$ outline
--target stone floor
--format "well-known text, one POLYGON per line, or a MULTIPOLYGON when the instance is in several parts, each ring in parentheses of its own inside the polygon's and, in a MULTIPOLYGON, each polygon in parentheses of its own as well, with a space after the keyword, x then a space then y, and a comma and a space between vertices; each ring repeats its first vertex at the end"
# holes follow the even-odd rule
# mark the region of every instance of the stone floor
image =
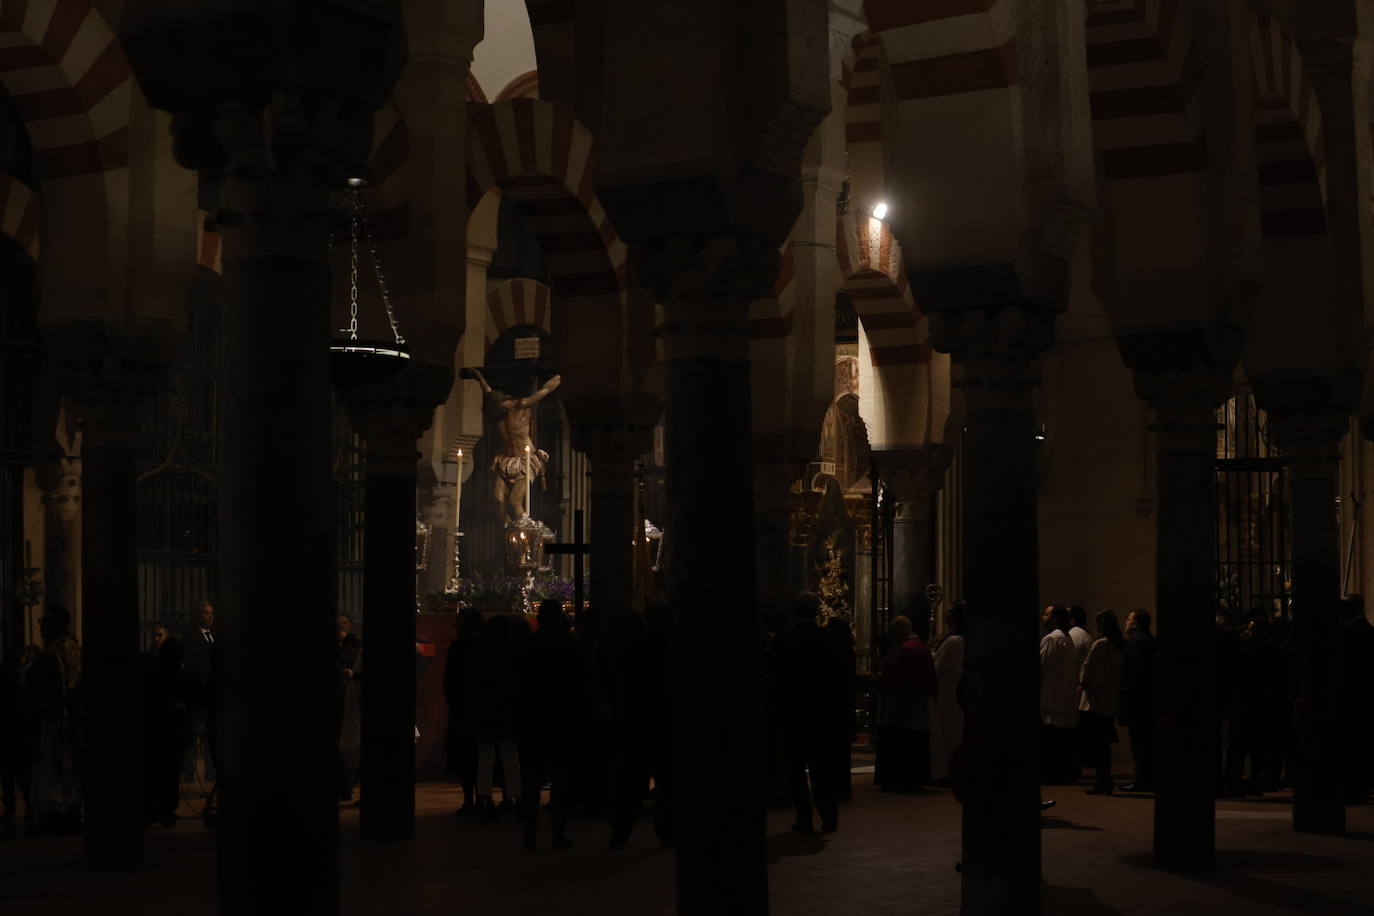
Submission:
MULTIPOLYGON (((1350 809, 1350 835, 1338 839, 1293 834, 1287 795, 1220 802, 1218 808, 1219 867, 1212 874, 1186 875, 1157 872, 1149 864, 1151 801, 1145 797, 1088 797, 1081 786, 1046 792, 1060 803, 1043 819, 1044 909, 1046 916, 1228 913, 1252 916, 1309 913, 1325 916, 1371 916, 1374 906, 1374 805, 1350 809)), ((361 841, 356 836, 357 809, 341 808, 343 914, 499 913, 503 916, 622 913, 650 916, 673 914, 673 856, 660 850, 645 821, 623 852, 605 849, 608 832, 599 821, 573 821, 574 850, 522 852, 514 822, 471 822, 453 817, 457 788, 437 783, 419 787, 417 837, 408 841, 361 841)), ((958 806, 946 791, 897 797, 878 793, 857 773, 855 800, 843 809, 840 833, 825 838, 790 834, 790 812, 774 809, 767 820, 773 914, 945 914, 958 912, 958 806)), ((213 836, 189 816, 173 828, 148 831, 145 868, 135 872, 92 872, 80 866, 80 840, 25 838, 15 825, 0 825, 0 915, 213 913, 213 836)))

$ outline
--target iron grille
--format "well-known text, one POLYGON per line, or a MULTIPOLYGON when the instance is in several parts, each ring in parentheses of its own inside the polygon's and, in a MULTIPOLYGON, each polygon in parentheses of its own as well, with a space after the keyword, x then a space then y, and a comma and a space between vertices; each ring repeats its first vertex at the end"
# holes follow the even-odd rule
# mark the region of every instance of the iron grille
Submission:
POLYGON ((205 281, 194 284, 188 296, 186 339, 169 370, 160 378, 154 395, 142 403, 138 449, 137 521, 140 618, 145 640, 150 640, 151 627, 158 622, 184 623, 200 600, 214 600, 217 578, 217 450, 216 445, 219 320, 217 284, 205 281))
POLYGON ((25 642, 25 607, 20 592, 25 583, 24 570, 26 563, 23 517, 24 468, 31 463, 31 402, 38 353, 35 313, 34 269, 26 253, 10 240, 0 239, 0 264, 5 280, 0 290, 0 418, 0 654, 19 650, 25 642))
POLYGON ((1253 615, 1288 617, 1291 588, 1291 514, 1287 497, 1286 458, 1268 436, 1266 413, 1256 407, 1252 395, 1232 397, 1217 412, 1216 482, 1217 488, 1217 609, 1237 626, 1253 615))
POLYGON ((337 613, 346 615, 360 623, 363 611, 364 530, 365 514, 365 482, 364 449, 362 439, 353 427, 348 410, 336 401, 334 409, 335 455, 333 472, 337 515, 337 590, 336 605, 337 613))
POLYGON ((891 545, 893 533, 893 510, 892 501, 880 477, 876 463, 870 463, 870 477, 873 495, 871 506, 872 517, 871 530, 870 576, 871 588, 871 610, 870 671, 877 672, 882 657, 887 647, 887 629, 891 615, 893 560, 891 545))

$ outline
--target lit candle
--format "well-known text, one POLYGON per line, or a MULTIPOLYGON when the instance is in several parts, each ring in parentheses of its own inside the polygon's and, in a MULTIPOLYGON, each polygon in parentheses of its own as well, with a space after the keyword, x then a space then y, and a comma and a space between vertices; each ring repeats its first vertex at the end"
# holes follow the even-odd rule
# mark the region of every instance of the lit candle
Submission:
POLYGON ((524 514, 528 517, 531 513, 531 495, 532 461, 531 446, 527 444, 525 448, 525 489, 524 514))
POLYGON ((460 573, 459 563, 460 547, 460 530, 461 498, 463 482, 463 451, 460 447, 457 451, 457 469, 455 483, 455 498, 453 532, 453 569, 451 579, 456 583, 460 573))

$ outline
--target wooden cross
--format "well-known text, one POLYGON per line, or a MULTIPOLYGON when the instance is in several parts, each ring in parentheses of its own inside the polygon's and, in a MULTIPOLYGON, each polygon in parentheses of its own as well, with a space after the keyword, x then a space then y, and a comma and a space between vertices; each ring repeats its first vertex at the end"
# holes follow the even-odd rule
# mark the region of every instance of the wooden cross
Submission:
POLYGON ((573 555, 574 575, 574 626, 580 626, 584 605, 583 581, 584 575, 584 559, 590 552, 590 546, 584 541, 584 511, 580 509, 574 511, 573 538, 572 543, 550 543, 545 545, 545 553, 551 555, 573 555))

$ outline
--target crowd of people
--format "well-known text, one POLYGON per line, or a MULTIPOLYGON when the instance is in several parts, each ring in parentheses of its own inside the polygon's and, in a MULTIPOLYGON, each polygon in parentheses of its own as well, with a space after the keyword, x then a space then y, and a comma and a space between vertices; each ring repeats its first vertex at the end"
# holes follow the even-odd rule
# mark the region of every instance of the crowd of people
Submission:
MULTIPOLYGON (((43 644, 7 656, 0 667, 0 787, 3 791, 3 820, 14 819, 22 800, 28 835, 71 835, 82 830, 83 703, 82 648, 71 632, 71 614, 65 607, 49 606, 38 623, 43 644)), ((141 795, 146 824, 173 826, 182 797, 181 786, 189 748, 197 741, 214 748, 214 608, 204 601, 196 609, 193 622, 177 637, 169 624, 158 623, 150 629, 151 647, 139 657, 139 714, 142 768, 141 795)))
MULTIPOLYGON (((534 616, 460 611, 442 680, 448 708, 447 762, 464 795, 458 817, 492 820, 511 815, 523 826, 523 847, 536 848, 545 788, 552 848, 569 849, 568 818, 575 812, 607 821, 611 848, 627 844, 645 802, 653 799, 653 830, 664 847, 673 845, 670 616, 660 604, 613 627, 572 627, 559 602, 551 599, 534 616)), ((1051 605, 1043 611, 1040 662, 1041 782, 1070 785, 1092 770, 1091 795, 1155 790, 1156 646, 1150 613, 1135 609, 1121 623, 1111 609, 1089 617, 1082 607, 1051 605), (1121 727, 1130 738, 1134 778, 1118 787, 1112 779, 1112 749, 1121 727)), ((765 636, 760 655, 765 696, 765 745, 773 793, 792 802, 795 832, 837 831, 841 804, 851 795, 851 755, 858 736, 856 657, 850 625, 842 617, 823 620, 818 596, 805 591, 794 601, 792 626, 765 636)), ((65 608, 49 607, 39 623, 44 646, 6 657, 0 667, 0 782, 5 820, 14 817, 22 799, 30 834, 66 834, 81 830, 81 653, 65 608)), ((963 604, 946 612, 946 632, 930 647, 906 616, 891 619, 874 684, 870 738, 875 748, 874 782, 883 792, 909 792, 944 783, 959 791, 965 708, 963 604)), ((1254 615, 1240 628, 1218 613, 1215 632, 1219 796, 1268 793, 1292 785, 1293 749, 1304 726, 1295 693, 1300 677, 1286 619, 1254 615)), ((191 745, 203 746, 213 767, 216 702, 214 607, 203 601, 180 634, 166 624, 155 625, 140 670, 144 813, 148 824, 175 824, 191 745)), ((1374 775, 1374 634, 1358 595, 1343 598, 1339 661, 1346 791, 1351 804, 1367 798, 1374 775)), ((348 616, 338 619, 338 793, 350 802, 359 783, 359 695, 364 686, 362 645, 348 616)))
POLYGON ((550 844, 555 849, 571 848, 566 822, 574 809, 593 816, 609 815, 613 847, 627 843, 652 778, 655 786, 655 830, 664 846, 672 844, 666 619, 657 608, 608 639, 583 626, 575 637, 559 601, 551 599, 541 604, 532 626, 523 615, 497 614, 485 618, 473 608, 460 611, 444 672, 444 691, 448 706, 447 757, 450 773, 463 784, 463 803, 456 815, 494 820, 510 813, 522 823, 524 849, 536 848, 543 788, 549 788, 550 844))
MULTIPOLYGON (((1156 791, 1156 733, 1159 715, 1155 641, 1150 613, 1138 609, 1127 614, 1123 631, 1113 610, 1103 610, 1094 617, 1096 637, 1088 633, 1086 612, 1080 607, 1051 605, 1044 610, 1041 646, 1041 775, 1043 784, 1073 784, 1086 767, 1095 771, 1091 794, 1112 795, 1116 790, 1147 793, 1156 791), (1111 745, 1119 741, 1117 725, 1127 730, 1134 767, 1133 780, 1118 787, 1113 782, 1111 745)), ((1216 705, 1219 754, 1216 769, 1217 797, 1258 795, 1292 786, 1293 752, 1302 720, 1298 689, 1299 672, 1288 617, 1255 613, 1240 627, 1225 613, 1217 613, 1214 633, 1216 705)), ((1350 804, 1365 801, 1374 783, 1374 628, 1367 622, 1361 597, 1351 594, 1340 601, 1344 620, 1339 640, 1341 680, 1334 700, 1341 710, 1345 794, 1350 804)))

